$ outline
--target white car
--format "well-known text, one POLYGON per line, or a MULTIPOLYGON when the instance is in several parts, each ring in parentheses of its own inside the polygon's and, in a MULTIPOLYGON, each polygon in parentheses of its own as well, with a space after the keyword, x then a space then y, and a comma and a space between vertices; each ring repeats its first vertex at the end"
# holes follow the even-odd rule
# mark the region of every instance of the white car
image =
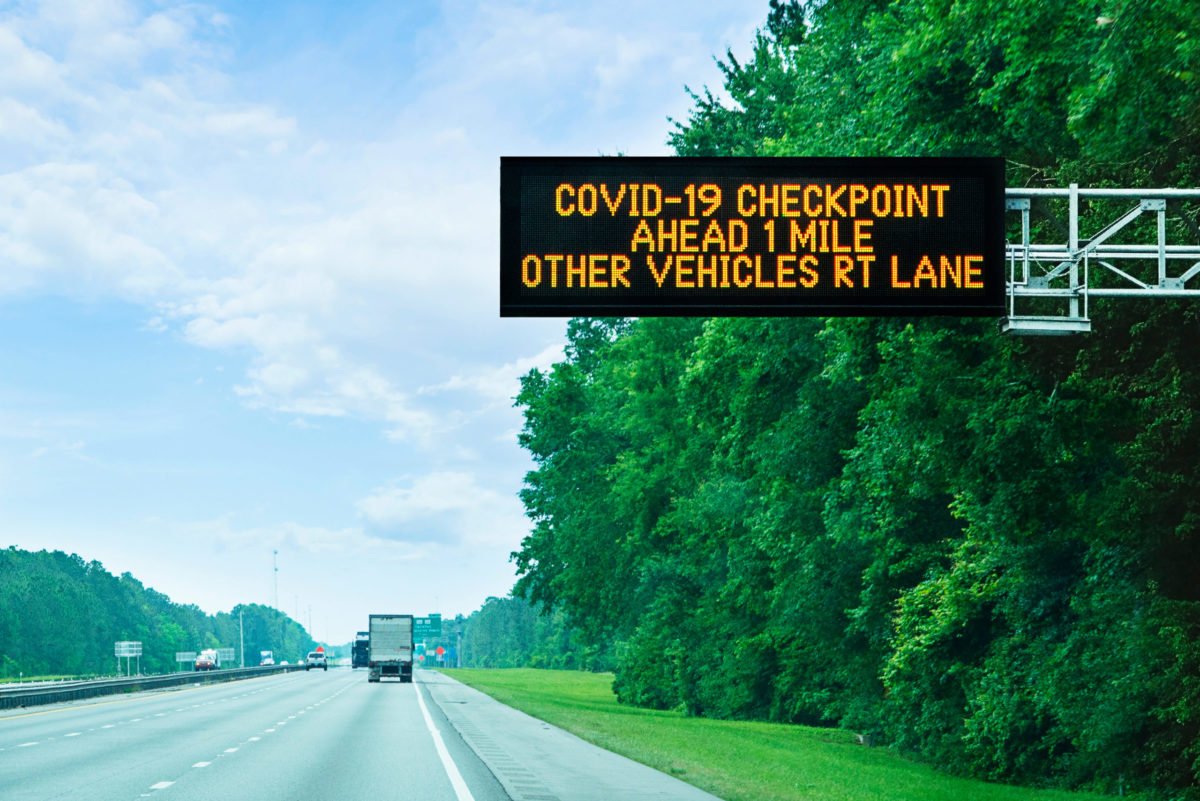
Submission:
POLYGON ((305 665, 307 672, 316 666, 327 671, 328 667, 326 655, 323 651, 315 651, 308 654, 305 665))

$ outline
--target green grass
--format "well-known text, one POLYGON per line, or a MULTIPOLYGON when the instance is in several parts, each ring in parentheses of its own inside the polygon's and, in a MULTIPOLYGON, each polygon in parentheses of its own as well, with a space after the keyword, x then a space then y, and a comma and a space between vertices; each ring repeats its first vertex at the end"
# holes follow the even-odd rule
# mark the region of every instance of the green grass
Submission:
POLYGON ((618 704, 611 689, 612 674, 524 669, 499 670, 461 669, 442 672, 507 704, 573 733, 584 739, 675 776, 729 801, 864 801, 1083 801, 1104 798, 1096 795, 1015 787, 947 776, 881 748, 867 748, 857 744, 851 732, 772 723, 689 718, 678 712, 646 710, 618 704))
POLYGON ((12 684, 51 681, 66 681, 93 678, 97 677, 93 675, 82 676, 63 674, 49 674, 43 675, 17 677, 0 677, 0 684, 12 683, 12 684))

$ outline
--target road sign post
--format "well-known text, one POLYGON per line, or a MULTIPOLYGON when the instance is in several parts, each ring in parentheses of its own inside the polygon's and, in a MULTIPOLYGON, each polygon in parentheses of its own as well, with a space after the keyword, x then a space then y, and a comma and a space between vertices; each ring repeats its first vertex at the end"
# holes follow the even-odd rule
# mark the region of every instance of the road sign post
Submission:
POLYGON ((129 676, 129 659, 137 657, 138 661, 137 674, 140 675, 140 657, 142 653, 142 642, 138 641, 117 641, 115 644, 115 655, 118 660, 118 673, 120 668, 120 660, 123 656, 126 660, 126 675, 129 676))

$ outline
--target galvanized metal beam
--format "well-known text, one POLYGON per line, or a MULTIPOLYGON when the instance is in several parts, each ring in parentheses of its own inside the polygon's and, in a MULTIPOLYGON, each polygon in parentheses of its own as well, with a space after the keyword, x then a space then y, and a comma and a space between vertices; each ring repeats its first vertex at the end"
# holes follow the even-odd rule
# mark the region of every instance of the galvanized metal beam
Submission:
MULTIPOLYGON (((1075 183, 1065 188, 1007 188, 1006 211, 1020 216, 1010 224, 1007 251, 1009 274, 1007 285, 1008 315, 1001 327, 1007 333, 1043 335, 1079 333, 1090 331, 1089 304, 1090 297, 1200 297, 1200 243, 1168 243, 1167 214, 1169 203, 1177 207, 1191 201, 1200 201, 1200 189, 1176 189, 1082 188, 1075 183), (1030 214, 1035 204, 1066 200, 1067 242, 1037 242, 1030 214), (1093 220, 1099 213, 1081 206, 1093 206, 1085 201, 1134 198, 1138 205, 1110 220, 1093 220), (1152 239, 1145 233, 1132 241, 1116 242, 1145 213, 1155 215, 1152 239), (1084 227, 1097 231, 1091 237, 1080 234, 1084 227), (1184 262, 1174 273, 1171 266, 1184 262)), ((1193 233, 1200 229, 1186 216, 1187 226, 1193 233)))

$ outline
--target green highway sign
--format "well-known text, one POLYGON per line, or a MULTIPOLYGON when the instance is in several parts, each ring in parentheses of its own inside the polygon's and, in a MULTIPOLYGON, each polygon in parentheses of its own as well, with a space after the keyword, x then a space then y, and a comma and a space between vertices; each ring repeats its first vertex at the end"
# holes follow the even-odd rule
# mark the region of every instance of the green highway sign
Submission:
POLYGON ((431 614, 426 617, 414 617, 414 640, 421 641, 438 638, 442 637, 442 622, 440 614, 431 614))

